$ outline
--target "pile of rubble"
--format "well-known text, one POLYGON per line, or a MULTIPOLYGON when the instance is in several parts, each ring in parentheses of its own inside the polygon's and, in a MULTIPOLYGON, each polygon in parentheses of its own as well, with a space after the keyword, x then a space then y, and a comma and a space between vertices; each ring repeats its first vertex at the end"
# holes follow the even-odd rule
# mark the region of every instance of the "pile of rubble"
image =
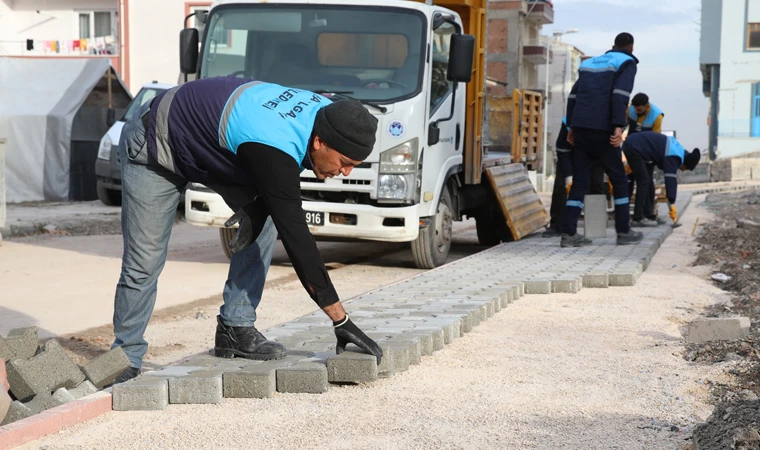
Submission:
POLYGON ((41 348, 39 345, 37 327, 11 330, 6 338, 0 337, 0 363, 5 365, 10 390, 0 389, 0 425, 5 425, 34 415, 49 409, 94 393, 112 383, 118 375, 131 364, 121 348, 114 349, 88 362, 80 367, 69 358, 56 340, 49 340, 41 348))

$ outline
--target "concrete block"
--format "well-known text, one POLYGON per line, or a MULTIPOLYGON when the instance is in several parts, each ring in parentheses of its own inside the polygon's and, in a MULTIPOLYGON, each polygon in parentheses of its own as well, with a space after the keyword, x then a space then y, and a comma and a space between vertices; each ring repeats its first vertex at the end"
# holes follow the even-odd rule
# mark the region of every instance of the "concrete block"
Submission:
POLYGON ((276 374, 276 379, 277 391, 285 393, 322 393, 327 392, 329 386, 327 368, 324 364, 312 363, 298 363, 289 367, 277 369, 276 374))
POLYGON ((54 407, 59 406, 64 403, 64 402, 53 396, 49 393, 45 392, 45 393, 38 394, 30 401, 25 404, 29 409, 33 415, 38 414, 41 412, 54 407))
POLYGON ((551 294, 551 280, 528 280, 524 282, 525 286, 525 294, 551 294))
POLYGON ((421 349, 421 340, 417 337, 408 333, 406 333, 398 338, 400 339, 390 341, 396 344, 402 345, 406 345, 408 348, 409 365, 417 365, 421 363, 422 350, 421 349))
POLYGON ((93 394, 99 390, 89 381, 85 380, 76 387, 72 389, 68 390, 68 391, 72 396, 75 400, 93 394))
POLYGON ((694 343, 702 343, 712 341, 724 341, 736 340, 745 338, 749 335, 750 321, 749 317, 723 317, 719 318, 700 318, 690 323, 688 327, 688 341, 694 343))
POLYGON ((184 366, 202 367, 206 368, 213 367, 221 361, 226 360, 212 355, 201 355, 189 358, 180 363, 184 366))
POLYGON ((608 288, 609 284, 608 272, 593 271, 586 274, 582 275, 582 284, 584 288, 608 288))
POLYGON ((10 405, 4 419, 0 423, 0 427, 28 417, 32 416, 33 414, 29 407, 22 403, 18 401, 13 401, 10 405))
POLYGON ((636 284, 637 276, 638 274, 633 270, 624 271, 617 269, 608 275, 608 280, 609 286, 633 286, 636 284))
POLYGON ((121 347, 117 347, 95 358, 87 363, 82 367, 82 371, 90 382, 99 389, 113 383, 117 376, 130 367, 130 362, 128 358, 121 347))
POLYGON ((225 372, 223 376, 223 394, 225 398, 267 398, 272 397, 277 388, 276 381, 276 368, 269 366, 259 366, 248 367, 236 372, 225 372))
POLYGON ((395 375, 394 374, 408 369, 409 363, 409 354, 408 347, 404 345, 393 344, 389 341, 381 344, 381 347, 384 355, 378 368, 378 377, 385 378, 395 375))
POLYGON ((432 355, 433 351, 433 329, 427 330, 423 330, 415 328, 415 329, 405 334, 407 334, 419 338, 420 342, 420 352, 421 356, 427 356, 432 355))
MULTIPOLYGON (((352 351, 346 351, 339 355, 332 355, 327 360, 327 374, 329 382, 338 383, 362 383, 374 381, 378 378, 378 369, 376 356, 352 351)), ((388 355, 384 355, 382 359, 386 359, 388 355)))
POLYGON ((61 404, 67 403, 75 400, 74 396, 65 388, 60 388, 53 393, 53 397, 61 404))
POLYGON ((74 388, 86 378, 77 365, 69 359, 58 342, 54 340, 46 342, 43 351, 39 354, 27 360, 16 359, 7 364, 7 373, 12 393, 17 399, 24 400, 41 393, 49 393, 61 387, 74 388))
POLYGON ((187 376, 171 378, 168 379, 169 399, 169 404, 216 404, 221 403, 223 396, 222 370, 204 370, 195 372, 187 376))
POLYGON ((112 402, 113 410, 118 411, 145 410, 164 410, 168 406, 169 400, 169 396, 168 379, 163 377, 147 376, 140 376, 129 381, 114 385, 112 389, 112 402))
POLYGON ((0 360, 4 360, 9 361, 16 358, 23 359, 28 359, 34 356, 38 349, 38 330, 36 326, 14 329, 10 330, 6 338, 0 337, 0 360))
POLYGON ((584 204, 583 208, 584 216, 584 237, 589 238, 606 238, 607 234, 607 223, 608 219, 606 210, 607 200, 605 195, 586 195, 584 199, 584 204))
POLYGON ((560 278, 551 280, 551 289, 553 293, 576 293, 580 290, 581 286, 581 279, 579 278, 569 277, 565 278, 561 277, 560 278))
POLYGON ((175 366, 167 366, 155 371, 148 371, 143 374, 145 376, 154 376, 168 378, 179 377, 183 377, 188 376, 194 372, 207 369, 199 366, 191 366, 177 365, 175 366))
POLYGON ((426 326, 415 328, 413 332, 423 331, 431 334, 432 352, 438 351, 443 349, 445 345, 445 334, 443 326, 434 325, 426 326))

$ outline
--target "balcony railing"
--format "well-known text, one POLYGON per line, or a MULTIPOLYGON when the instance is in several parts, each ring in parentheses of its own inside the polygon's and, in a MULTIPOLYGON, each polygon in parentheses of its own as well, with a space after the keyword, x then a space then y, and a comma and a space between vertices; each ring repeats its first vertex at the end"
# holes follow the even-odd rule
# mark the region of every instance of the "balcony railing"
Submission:
POLYGON ((553 6, 550 1, 542 0, 528 0, 528 12, 527 19, 532 22, 543 25, 554 23, 554 15, 553 6))
MULTIPOLYGON (((544 38, 539 39, 523 40, 523 56, 524 60, 536 64, 547 64, 547 44, 548 40, 544 38)), ((549 54, 549 62, 551 62, 553 52, 550 49, 549 54)))
POLYGON ((42 56, 53 57, 60 56, 64 57, 79 56, 118 56, 119 51, 118 40, 115 36, 104 36, 95 38, 70 40, 4 40, 0 41, 0 49, 2 49, 2 54, 14 56, 42 56))

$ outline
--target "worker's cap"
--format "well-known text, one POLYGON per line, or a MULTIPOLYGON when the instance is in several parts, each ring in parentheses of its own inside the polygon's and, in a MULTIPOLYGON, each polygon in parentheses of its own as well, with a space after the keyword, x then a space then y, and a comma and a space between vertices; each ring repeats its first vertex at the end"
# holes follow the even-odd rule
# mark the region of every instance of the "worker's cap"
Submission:
POLYGON ((343 99, 330 104, 319 110, 314 122, 314 133, 327 143, 329 147, 354 160, 362 161, 368 157, 374 147, 378 120, 358 101, 351 99, 343 99))
POLYGON ((687 169, 691 171, 695 169, 699 162, 701 157, 701 152, 698 148, 694 148, 690 153, 686 153, 684 157, 684 164, 687 169))

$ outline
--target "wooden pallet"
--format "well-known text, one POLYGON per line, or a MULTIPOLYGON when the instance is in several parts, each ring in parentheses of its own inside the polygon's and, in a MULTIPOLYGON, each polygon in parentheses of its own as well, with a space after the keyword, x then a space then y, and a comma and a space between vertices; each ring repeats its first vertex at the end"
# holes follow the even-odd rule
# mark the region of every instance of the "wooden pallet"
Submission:
POLYGON ((525 167, 519 163, 510 164, 486 168, 487 177, 490 185, 499 200, 500 207, 514 240, 518 240, 535 231, 549 224, 550 218, 527 174, 525 167))

